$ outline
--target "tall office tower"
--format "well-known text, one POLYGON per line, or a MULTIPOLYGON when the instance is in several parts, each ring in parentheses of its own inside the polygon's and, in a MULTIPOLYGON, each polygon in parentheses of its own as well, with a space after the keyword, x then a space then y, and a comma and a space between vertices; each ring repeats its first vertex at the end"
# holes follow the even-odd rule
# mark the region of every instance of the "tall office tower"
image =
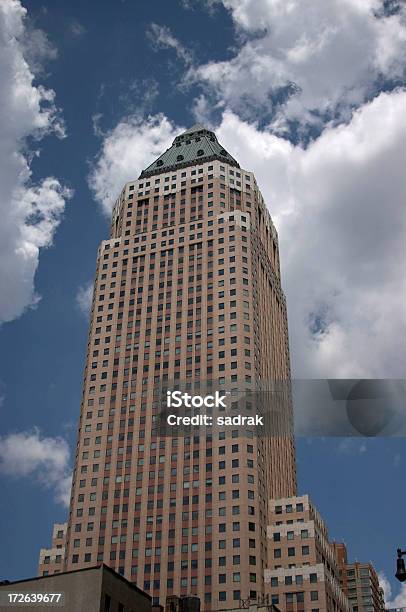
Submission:
MULTIPOLYGON (((241 438, 237 429, 199 431, 200 435, 159 436, 157 421, 161 408, 156 389, 162 381, 193 383, 209 379, 241 386, 271 379, 288 380, 290 373, 286 305, 281 286, 277 235, 253 174, 240 168, 235 159, 219 144, 214 133, 198 125, 175 138, 172 146, 130 183, 126 183, 113 209, 110 238, 99 245, 68 526, 65 569, 69 570, 104 561, 153 596, 154 602, 164 604, 168 595, 197 594, 204 610, 234 608, 241 598, 260 597, 264 592, 264 571, 267 559, 267 499, 296 494, 294 443, 290 434, 265 438, 247 428, 241 438)), ((289 406, 281 419, 290 422, 289 406)))

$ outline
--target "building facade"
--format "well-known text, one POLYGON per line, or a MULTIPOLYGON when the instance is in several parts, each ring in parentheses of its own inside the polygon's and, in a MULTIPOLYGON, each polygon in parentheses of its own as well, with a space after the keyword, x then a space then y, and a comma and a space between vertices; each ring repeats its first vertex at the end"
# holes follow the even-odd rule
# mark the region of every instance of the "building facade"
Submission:
POLYGON ((319 513, 309 499, 308 495, 271 500, 270 507, 270 524, 268 528, 268 543, 269 564, 265 574, 267 590, 272 602, 279 607, 282 612, 350 612, 350 607, 347 598, 340 586, 338 565, 333 546, 329 541, 327 528, 319 513))
POLYGON ((350 608, 352 612, 383 612, 385 609, 383 591, 379 584, 378 576, 372 564, 370 563, 362 563, 357 561, 352 563, 348 562, 346 545, 342 543, 334 543, 334 547, 338 563, 340 575, 340 582, 343 590, 346 594, 350 604, 350 608))
POLYGON ((54 574, 63 571, 65 555, 65 543, 66 539, 67 523, 55 523, 53 526, 51 547, 46 549, 41 549, 39 556, 39 567, 38 572, 39 576, 45 576, 54 574))
POLYGON ((160 408, 156 388, 164 381, 183 381, 186 385, 207 380, 218 381, 219 387, 243 385, 250 390, 258 381, 289 380, 290 372, 286 304, 281 285, 277 234, 253 173, 240 168, 237 162, 218 142, 215 134, 198 125, 177 137, 171 147, 134 180, 125 185, 113 208, 110 237, 100 245, 97 260, 67 535, 65 570, 72 570, 103 561, 152 596, 154 605, 165 604, 166 596, 193 594, 201 598, 202 610, 235 609, 240 599, 261 597, 265 592, 264 575, 268 553, 267 527, 269 498, 296 494, 295 451, 290 427, 292 415, 288 405, 280 416, 290 435, 259 436, 248 427, 242 436, 239 430, 201 431, 199 435, 161 436, 157 426, 160 408))

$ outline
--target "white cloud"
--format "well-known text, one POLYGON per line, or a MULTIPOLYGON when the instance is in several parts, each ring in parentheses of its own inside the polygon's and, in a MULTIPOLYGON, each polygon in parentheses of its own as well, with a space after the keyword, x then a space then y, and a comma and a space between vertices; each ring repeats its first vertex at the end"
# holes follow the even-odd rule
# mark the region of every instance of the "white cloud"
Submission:
POLYGON ((406 239, 405 191, 406 91, 384 93, 357 111, 348 125, 328 129, 305 150, 241 120, 232 113, 225 113, 217 134, 221 142, 240 162, 243 167, 254 171, 279 232, 283 285, 287 295, 293 367, 296 377, 403 377, 404 346, 403 339, 406 328, 406 264, 404 254, 406 239))
POLYGON ((147 35, 155 49, 172 49, 176 52, 177 57, 187 64, 191 63, 193 58, 191 52, 174 36, 169 28, 152 22, 147 32, 147 35))
POLYGON ((378 574, 379 582, 380 586, 383 588, 384 592, 385 605, 387 609, 392 608, 399 608, 406 607, 406 584, 404 583, 401 584, 399 593, 392 599, 392 588, 390 583, 385 574, 383 572, 378 574))
POLYGON ((139 173, 172 144, 173 140, 182 128, 176 128, 164 115, 160 114, 155 116, 150 116, 144 121, 138 115, 126 118, 105 136, 100 154, 95 163, 88 180, 90 189, 93 191, 95 199, 100 203, 105 213, 109 216, 115 201, 126 182, 138 178, 139 173))
POLYGON ((39 85, 34 85, 34 68, 39 66, 41 57, 52 56, 51 48, 42 34, 32 36, 30 46, 27 50, 26 11, 17 0, 3 0, 0 4, 0 215, 0 285, 4 288, 0 297, 0 323, 11 320, 21 315, 27 307, 35 305, 39 299, 34 289, 34 278, 38 265, 40 249, 51 246, 55 231, 60 222, 66 199, 72 195, 57 179, 49 176, 37 184, 33 184, 30 166, 31 159, 38 155, 38 151, 28 149, 27 140, 30 136, 37 140, 52 132, 62 137, 64 133, 64 127, 58 116, 54 92, 39 85), (34 58, 30 65, 28 61, 34 58))
POLYGON ((232 16, 240 46, 231 60, 211 61, 199 67, 191 66, 188 77, 193 82, 201 82, 221 107, 225 106, 247 119, 257 119, 261 113, 270 118, 269 112, 275 112, 275 104, 290 93, 280 110, 282 114, 273 117, 274 125, 283 128, 285 119, 297 119, 303 123, 317 122, 314 112, 347 118, 350 109, 363 103, 369 96, 376 80, 383 75, 386 80, 403 78, 405 74, 406 50, 406 5, 401 2, 397 13, 384 16, 382 12, 382 0, 317 0, 306 4, 301 0, 221 0, 232 16))
POLYGON ((83 286, 79 287, 76 296, 76 303, 79 309, 86 318, 88 318, 90 314, 93 296, 94 282, 90 282, 83 286))
MULTIPOLYGON (((24 38, 19 41, 22 46, 23 55, 29 66, 32 73, 34 73, 37 77, 45 72, 45 64, 50 60, 55 60, 58 55, 58 51, 52 44, 44 31, 34 28, 27 19, 24 23, 25 29, 24 38)), ((64 129, 61 117, 58 117, 58 121, 61 125, 62 131, 64 133, 64 129)))
POLYGON ((60 437, 56 438, 42 437, 38 429, 35 429, 31 432, 22 432, 10 434, 0 438, 0 472, 7 476, 17 478, 34 477, 43 487, 54 490, 55 500, 65 506, 69 506, 71 480, 70 453, 67 441, 60 437))

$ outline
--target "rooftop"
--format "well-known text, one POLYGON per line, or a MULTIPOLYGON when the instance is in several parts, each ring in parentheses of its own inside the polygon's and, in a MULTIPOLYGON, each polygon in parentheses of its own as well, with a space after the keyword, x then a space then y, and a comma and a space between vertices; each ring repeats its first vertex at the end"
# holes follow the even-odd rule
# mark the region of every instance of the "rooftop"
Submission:
POLYGON ((238 163, 221 145, 218 141, 215 134, 200 124, 196 124, 175 138, 170 148, 165 151, 162 155, 145 169, 142 172, 139 178, 143 178, 196 164, 199 164, 210 161, 219 160, 236 167, 240 167, 238 163))

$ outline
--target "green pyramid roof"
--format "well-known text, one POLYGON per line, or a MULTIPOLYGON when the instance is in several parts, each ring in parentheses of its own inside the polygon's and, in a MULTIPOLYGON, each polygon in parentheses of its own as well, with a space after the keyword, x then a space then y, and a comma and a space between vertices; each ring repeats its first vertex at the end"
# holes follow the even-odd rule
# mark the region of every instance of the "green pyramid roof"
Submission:
POLYGON ((240 167, 236 160, 220 145, 214 133, 200 124, 196 124, 175 138, 171 147, 165 151, 162 155, 145 169, 142 172, 139 179, 193 165, 215 160, 219 160, 236 167, 240 167))

